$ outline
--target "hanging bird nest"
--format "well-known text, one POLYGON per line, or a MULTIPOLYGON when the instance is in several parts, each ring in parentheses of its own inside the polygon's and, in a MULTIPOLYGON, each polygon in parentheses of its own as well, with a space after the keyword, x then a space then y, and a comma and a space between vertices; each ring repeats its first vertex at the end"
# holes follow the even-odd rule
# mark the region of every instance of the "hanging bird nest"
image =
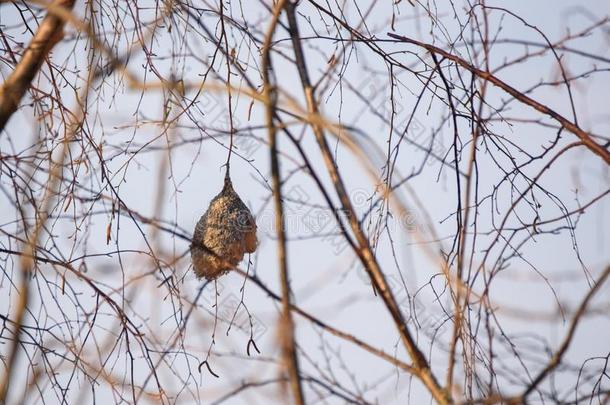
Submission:
POLYGON ((208 210, 202 216, 196 225, 190 249, 194 271, 198 278, 204 278, 212 280, 226 273, 237 266, 242 260, 245 253, 253 253, 256 249, 258 243, 256 233, 257 227, 254 219, 249 209, 240 198, 233 188, 229 174, 228 167, 223 189, 210 203, 208 210))

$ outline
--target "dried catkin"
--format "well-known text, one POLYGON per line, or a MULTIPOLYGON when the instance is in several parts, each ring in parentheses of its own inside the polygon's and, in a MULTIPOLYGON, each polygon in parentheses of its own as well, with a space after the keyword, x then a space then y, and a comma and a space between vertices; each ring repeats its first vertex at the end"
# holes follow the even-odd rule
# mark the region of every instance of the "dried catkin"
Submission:
POLYGON ((239 197, 233 188, 231 180, 227 171, 223 189, 210 203, 209 208, 200 219, 196 225, 191 246, 191 257, 195 274, 200 278, 204 277, 209 280, 215 279, 238 265, 246 252, 251 253, 255 251, 258 243, 256 233, 257 227, 254 219, 249 209, 239 197))

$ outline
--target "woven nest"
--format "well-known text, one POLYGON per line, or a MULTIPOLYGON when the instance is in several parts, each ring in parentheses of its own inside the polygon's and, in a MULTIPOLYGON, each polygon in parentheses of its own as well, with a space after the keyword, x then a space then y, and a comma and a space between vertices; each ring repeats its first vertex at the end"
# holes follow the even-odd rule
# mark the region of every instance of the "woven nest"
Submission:
POLYGON ((210 203, 209 208, 200 219, 196 225, 191 246, 191 255, 194 271, 198 278, 204 278, 212 280, 226 273, 237 266, 242 260, 245 253, 251 253, 255 251, 258 243, 256 233, 257 227, 254 219, 250 211, 234 190, 227 170, 223 189, 210 203))

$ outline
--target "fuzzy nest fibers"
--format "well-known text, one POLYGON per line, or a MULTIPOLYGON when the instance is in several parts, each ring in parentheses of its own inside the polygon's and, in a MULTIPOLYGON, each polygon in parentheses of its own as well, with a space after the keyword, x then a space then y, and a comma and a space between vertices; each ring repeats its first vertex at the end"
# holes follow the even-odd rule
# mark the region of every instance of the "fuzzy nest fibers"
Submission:
POLYGON ((211 201, 208 209, 200 219, 196 225, 190 249, 192 262, 194 271, 198 278, 204 278, 212 280, 226 273, 237 266, 242 260, 245 253, 253 253, 256 249, 258 243, 256 233, 257 227, 254 219, 250 211, 234 190, 227 170, 222 191, 211 201))

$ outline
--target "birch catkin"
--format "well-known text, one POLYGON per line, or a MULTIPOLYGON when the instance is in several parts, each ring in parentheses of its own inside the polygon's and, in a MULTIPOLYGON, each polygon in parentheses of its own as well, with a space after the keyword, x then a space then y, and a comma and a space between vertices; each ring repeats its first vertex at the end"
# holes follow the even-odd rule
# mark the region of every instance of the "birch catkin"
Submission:
POLYGON ((212 199, 208 208, 196 225, 191 246, 191 257, 194 271, 198 278, 204 278, 212 280, 226 273, 237 266, 241 261, 245 253, 251 253, 255 251, 258 243, 256 233, 257 227, 254 219, 249 209, 240 198, 233 188, 231 180, 227 171, 223 189, 217 196, 212 199))

